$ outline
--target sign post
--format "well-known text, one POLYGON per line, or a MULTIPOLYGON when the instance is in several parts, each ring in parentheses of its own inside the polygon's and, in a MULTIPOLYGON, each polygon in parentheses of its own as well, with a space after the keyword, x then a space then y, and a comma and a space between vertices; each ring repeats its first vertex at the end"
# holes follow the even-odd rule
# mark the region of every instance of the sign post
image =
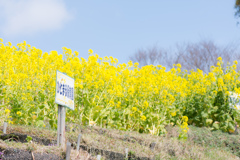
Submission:
POLYGON ((65 117, 66 113, 65 112, 65 108, 64 106, 58 105, 58 124, 57 133, 58 131, 57 138, 57 146, 61 145, 64 149, 66 147, 65 144, 66 141, 65 136, 65 117))
POLYGON ((57 138, 57 145, 62 147, 62 148, 66 149, 65 127, 65 115, 66 117, 65 107, 74 110, 74 79, 61 72, 57 71, 56 76, 56 90, 55 103, 59 104, 58 105, 58 119, 57 138))

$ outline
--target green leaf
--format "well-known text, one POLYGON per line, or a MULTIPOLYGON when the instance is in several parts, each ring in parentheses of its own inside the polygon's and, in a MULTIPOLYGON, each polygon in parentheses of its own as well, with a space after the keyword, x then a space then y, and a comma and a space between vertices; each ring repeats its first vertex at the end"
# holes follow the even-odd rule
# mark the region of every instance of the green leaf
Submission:
POLYGON ((42 120, 38 120, 36 123, 36 126, 39 127, 44 127, 45 124, 44 123, 42 120))
POLYGON ((207 118, 208 116, 208 114, 204 112, 201 112, 202 118, 207 118))
POLYGON ((46 103, 44 103, 44 107, 47 109, 49 109, 49 105, 46 103))
POLYGON ((27 136, 26 141, 29 143, 32 139, 32 137, 31 136, 27 136))
POLYGON ((51 125, 52 128, 54 125, 54 120, 49 120, 49 124, 51 125))
POLYGON ((228 125, 228 129, 233 130, 235 130, 234 124, 231 122, 229 122, 228 125))
POLYGON ((214 122, 213 127, 218 130, 219 128, 219 126, 216 122, 215 124, 214 122))
POLYGON ((212 125, 213 120, 211 119, 206 119, 206 124, 210 125, 211 123, 212 125))

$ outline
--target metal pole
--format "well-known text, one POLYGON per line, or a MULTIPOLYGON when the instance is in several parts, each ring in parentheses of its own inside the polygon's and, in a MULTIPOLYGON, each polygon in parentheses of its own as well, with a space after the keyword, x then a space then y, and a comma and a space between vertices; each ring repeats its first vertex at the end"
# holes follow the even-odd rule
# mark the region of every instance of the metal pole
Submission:
POLYGON ((65 132, 65 107, 61 106, 62 107, 61 112, 61 118, 60 122, 61 120, 61 125, 60 130, 61 128, 60 133, 60 141, 62 148, 66 149, 66 145, 65 132))
POLYGON ((6 134, 7 126, 7 122, 4 122, 3 127, 3 134, 6 134))
POLYGON ((77 151, 79 151, 80 142, 81 138, 81 134, 78 135, 77 147, 77 151))
POLYGON ((60 115, 61 111, 61 107, 62 106, 58 105, 58 120, 57 133, 57 146, 61 145, 60 144, 60 119, 61 113, 60 115))
POLYGON ((66 149, 66 145, 65 130, 65 117, 66 113, 65 112, 65 107, 60 105, 58 105, 58 137, 57 135, 58 139, 57 145, 59 146, 60 145, 64 150, 66 149))
POLYGON ((66 156, 66 160, 70 160, 71 147, 71 143, 69 142, 67 142, 66 156))

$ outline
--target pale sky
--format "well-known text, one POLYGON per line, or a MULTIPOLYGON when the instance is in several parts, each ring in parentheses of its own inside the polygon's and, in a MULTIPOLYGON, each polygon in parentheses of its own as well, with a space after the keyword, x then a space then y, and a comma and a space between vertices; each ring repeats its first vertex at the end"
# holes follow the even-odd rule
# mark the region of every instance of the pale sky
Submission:
POLYGON ((197 42, 203 39, 209 39, 223 45, 233 42, 240 42, 240 26, 237 26, 237 19, 234 18, 234 4, 235 0, 200 0, 196 1, 190 0, 173 1, 159 0, 121 0, 117 1, 109 0, 72 0, 70 1, 64 0, 0 0, 0 38, 3 38, 5 43, 9 41, 16 45, 17 43, 25 41, 31 45, 41 49, 45 52, 56 50, 60 54, 64 46, 70 48, 79 52, 79 57, 88 58, 88 49, 91 49, 100 56, 112 56, 119 59, 119 63, 127 63, 129 56, 133 55, 139 48, 146 48, 157 45, 160 48, 166 48, 175 47, 176 43, 197 42))

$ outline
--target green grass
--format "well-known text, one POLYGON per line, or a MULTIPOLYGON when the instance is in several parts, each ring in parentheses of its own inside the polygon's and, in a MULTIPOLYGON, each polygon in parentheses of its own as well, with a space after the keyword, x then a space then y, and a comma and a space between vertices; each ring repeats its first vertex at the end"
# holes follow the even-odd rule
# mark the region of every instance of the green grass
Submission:
POLYGON ((225 150, 231 152, 237 156, 240 157, 240 135, 238 134, 233 134, 225 133, 221 131, 211 131, 207 128, 200 128, 192 126, 191 125, 191 129, 189 133, 188 132, 189 141, 191 141, 202 146, 204 146, 214 148, 220 148, 225 150))

